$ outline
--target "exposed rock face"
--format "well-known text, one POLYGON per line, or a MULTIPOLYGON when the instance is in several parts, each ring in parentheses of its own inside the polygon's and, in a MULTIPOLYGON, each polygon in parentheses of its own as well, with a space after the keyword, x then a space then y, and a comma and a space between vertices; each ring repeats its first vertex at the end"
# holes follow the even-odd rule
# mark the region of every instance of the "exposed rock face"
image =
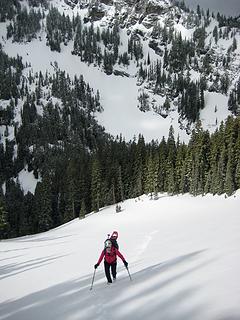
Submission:
POLYGON ((91 21, 96 21, 100 20, 104 17, 105 13, 103 8, 100 6, 94 6, 89 9, 89 17, 91 21))
POLYGON ((121 0, 117 1, 109 0, 90 1, 76 0, 64 0, 68 2, 68 3, 75 4, 78 2, 80 6, 89 7, 89 16, 87 21, 95 21, 100 20, 105 16, 107 20, 111 21, 116 18, 117 18, 122 28, 128 28, 138 23, 143 24, 145 28, 149 29, 156 24, 159 19, 159 16, 169 13, 174 6, 170 0, 121 0), (111 6, 115 9, 109 13, 109 6, 111 6))
POLYGON ((167 13, 172 6, 166 3, 161 2, 149 1, 146 6, 145 12, 146 10, 146 15, 151 14, 155 14, 159 15, 167 13))
POLYGON ((153 49, 157 55, 158 54, 159 56, 163 56, 164 52, 163 51, 159 46, 158 42, 155 40, 150 40, 149 43, 149 47, 153 49))
POLYGON ((78 0, 64 0, 64 2, 72 8, 76 7, 75 6, 78 2, 78 0))
MULTIPOLYGON (((138 0, 132 5, 132 9, 129 15, 129 22, 134 21, 136 24, 136 22, 141 23, 147 28, 149 28, 155 24, 159 17, 159 15, 163 15, 168 12, 170 11, 173 6, 169 0, 138 0)), ((125 6, 129 6, 129 2, 125 2, 124 4, 125 6)))
POLYGON ((114 75, 119 76, 125 77, 129 77, 131 76, 127 73, 123 71, 118 70, 114 70, 113 73, 114 75))

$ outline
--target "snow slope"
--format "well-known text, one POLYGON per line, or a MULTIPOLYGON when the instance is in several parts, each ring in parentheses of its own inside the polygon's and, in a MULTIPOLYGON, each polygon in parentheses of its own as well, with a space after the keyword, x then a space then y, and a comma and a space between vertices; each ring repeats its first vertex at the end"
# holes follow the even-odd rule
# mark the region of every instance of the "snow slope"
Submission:
POLYGON ((45 233, 0 242, 0 319, 17 320, 48 319, 55 320, 116 320, 120 319, 129 320, 147 319, 182 320, 240 320, 240 282, 239 278, 240 262, 240 217, 238 208, 240 204, 240 191, 234 196, 227 198, 217 196, 193 197, 189 195, 171 197, 164 194, 159 195, 159 200, 150 200, 146 195, 138 199, 130 199, 122 204, 122 212, 116 214, 113 206, 102 209, 98 214, 91 214, 84 220, 77 220, 45 233), (102 249, 106 234, 118 229, 120 250, 128 262, 133 281, 130 280, 121 260, 118 263, 118 278, 116 283, 107 287, 102 264, 97 270, 93 291, 89 290, 95 264, 102 249))
MULTIPOLYGON (((161 141, 163 136, 168 136, 170 126, 173 126, 175 133, 175 138, 179 137, 181 141, 189 142, 190 137, 179 122, 179 115, 176 107, 170 112, 168 117, 164 118, 152 111, 148 112, 142 112, 138 109, 139 101, 138 102, 139 91, 144 90, 137 85, 137 69, 136 64, 132 62, 129 67, 116 66, 116 69, 128 73, 130 77, 124 77, 112 75, 107 75, 100 69, 95 66, 87 64, 81 61, 79 57, 71 54, 73 47, 73 41, 70 41, 67 46, 61 45, 61 53, 51 51, 46 44, 46 35, 43 29, 38 35, 38 38, 26 43, 15 43, 6 37, 6 29, 7 23, 0 23, 0 36, 4 51, 11 57, 21 56, 23 60, 24 64, 29 63, 34 73, 41 71, 44 75, 46 71, 51 73, 55 73, 55 63, 71 77, 82 74, 85 80, 95 91, 99 90, 102 104, 105 112, 95 114, 99 124, 105 127, 106 131, 114 136, 120 135, 128 141, 142 133, 147 143, 154 139, 161 141)), ((223 121, 231 114, 227 107, 228 97, 220 93, 206 92, 206 105, 204 110, 200 114, 200 119, 205 130, 208 129, 210 133, 214 132, 220 124, 223 121)), ((62 0, 54 0, 53 4, 62 12, 71 16, 77 12, 83 17, 86 13, 86 9, 80 10, 77 5, 73 11, 62 0)), ((149 54, 152 62, 160 57, 148 46, 148 41, 143 41, 143 49, 145 58, 149 54)), ((181 32, 183 38, 191 38, 193 33, 194 29, 187 30, 182 24, 175 24, 174 26, 177 31, 181 32)), ((233 79, 238 79, 239 69, 239 51, 240 45, 236 51, 234 71, 229 72, 233 79)), ((125 30, 121 30, 121 41, 120 52, 126 51, 128 38, 125 30)), ((150 94, 150 99, 157 106, 163 105, 165 98, 164 99, 158 95, 150 94)), ((221 49, 218 53, 222 55, 229 47, 232 43, 232 39, 221 43, 221 49)), ((200 74, 191 72, 191 79, 199 79, 200 74)), ((136 24, 133 28, 146 31, 142 25, 136 24)), ((240 38, 237 33, 236 38, 238 43, 240 38)), ((215 25, 212 22, 211 31, 215 25)), ((213 40, 210 35, 208 41, 213 40)), ((29 70, 25 70, 27 76, 29 70)))
MULTIPOLYGON (((184 130, 179 129, 178 118, 169 117, 165 119, 153 112, 143 113, 137 107, 138 103, 137 99, 138 93, 138 88, 136 85, 136 69, 133 65, 124 70, 130 74, 130 78, 112 75, 110 76, 106 75, 103 71, 92 65, 88 65, 80 61, 79 57, 71 54, 74 45, 71 41, 68 46, 62 46, 62 53, 53 52, 46 45, 46 41, 33 40, 32 42, 23 44, 13 43, 9 40, 4 45, 4 50, 9 56, 14 57, 18 54, 23 58, 23 63, 30 63, 33 71, 36 72, 42 71, 43 75, 47 71, 55 74, 54 64, 56 62, 60 70, 65 70, 71 77, 83 75, 85 80, 95 91, 99 90, 101 99, 101 103, 105 111, 100 114, 95 114, 100 124, 105 127, 106 131, 115 136, 121 134, 128 141, 142 133, 146 141, 150 141, 153 139, 161 140, 163 136, 167 137, 170 125, 174 125, 176 138, 180 134, 181 140, 188 141, 189 137, 184 130), (41 57, 38 56, 41 51, 41 57)), ((5 35, 4 31, 5 25, 0 22, 0 37, 5 35)))

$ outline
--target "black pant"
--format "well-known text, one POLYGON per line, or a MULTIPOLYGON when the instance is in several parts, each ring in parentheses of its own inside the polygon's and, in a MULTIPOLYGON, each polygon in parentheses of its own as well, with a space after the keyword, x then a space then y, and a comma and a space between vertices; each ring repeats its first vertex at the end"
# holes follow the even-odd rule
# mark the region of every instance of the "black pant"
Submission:
POLYGON ((113 278, 116 278, 116 272, 117 262, 115 262, 111 264, 107 263, 109 262, 104 261, 105 274, 108 281, 108 282, 112 283, 112 279, 110 273, 110 267, 111 269, 111 273, 113 278))

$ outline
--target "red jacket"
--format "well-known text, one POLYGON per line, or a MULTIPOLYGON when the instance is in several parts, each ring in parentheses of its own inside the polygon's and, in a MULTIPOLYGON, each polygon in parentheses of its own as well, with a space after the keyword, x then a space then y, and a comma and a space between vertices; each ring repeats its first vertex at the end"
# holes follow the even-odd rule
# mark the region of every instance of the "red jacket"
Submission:
POLYGON ((121 253, 113 246, 111 247, 111 251, 108 253, 106 249, 103 250, 101 254, 97 263, 100 264, 103 259, 104 256, 106 262, 110 264, 114 263, 115 261, 116 263, 117 257, 118 256, 123 260, 121 261, 125 261, 125 259, 121 253))

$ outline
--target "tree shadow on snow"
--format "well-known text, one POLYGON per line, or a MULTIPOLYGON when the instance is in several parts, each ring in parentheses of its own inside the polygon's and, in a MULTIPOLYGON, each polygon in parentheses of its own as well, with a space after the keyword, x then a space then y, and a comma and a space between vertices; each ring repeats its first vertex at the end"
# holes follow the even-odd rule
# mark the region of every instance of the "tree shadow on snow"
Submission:
POLYGON ((29 270, 39 268, 54 262, 56 260, 65 256, 67 255, 61 255, 59 256, 48 256, 39 258, 31 259, 27 261, 21 262, 15 262, 9 263, 3 266, 0 266, 0 280, 2 280, 6 278, 11 277, 29 270))
MULTIPOLYGON (((81 278, 66 282, 61 283, 39 291, 15 300, 6 301, 0 304, 0 311, 1 319, 7 320, 38 320, 43 319, 50 320, 65 320, 69 319, 77 313, 81 313, 79 319, 91 319, 87 316, 89 308, 91 310, 91 303, 89 304, 90 291, 89 291, 92 275, 90 274, 81 278), (85 290, 85 293, 81 292, 85 290)), ((67 273, 67 270, 63 271, 67 273)))
POLYGON ((46 236, 47 232, 43 233, 46 234, 43 236, 38 236, 41 234, 36 234, 12 239, 2 240, 2 243, 9 243, 13 242, 20 243, 26 243, 31 242, 29 243, 45 241, 51 241, 66 238, 77 236, 79 234, 72 234, 60 236, 54 235, 54 234, 50 229, 49 233, 50 234, 46 236))
POLYGON ((3 261, 14 259, 15 259, 22 256, 23 255, 18 255, 9 257, 1 259, 0 258, 0 262, 3 261))
MULTIPOLYGON (((28 247, 23 247, 11 249, 5 250, 0 250, 0 253, 4 253, 15 252, 19 251, 32 250, 34 248, 40 248, 53 246, 57 246, 62 244, 66 244, 67 242, 71 242, 71 240, 67 241, 65 240, 63 241, 59 241, 43 244, 45 245, 39 245, 31 246, 31 245, 28 247)), ((59 237, 55 238, 42 240, 39 240, 39 243, 41 241, 53 240, 57 240, 63 237, 59 237)), ((36 240, 32 241, 30 241, 29 242, 34 243, 36 241, 37 243, 38 241, 36 240)), ((20 241, 23 242, 28 242, 28 241, 20 241)))
POLYGON ((137 272, 132 275, 133 279, 132 283, 133 287, 133 293, 124 297, 124 293, 121 298, 113 302, 113 308, 115 309, 118 315, 114 319, 124 319, 126 320, 137 319, 133 314, 141 314, 141 319, 172 320, 192 320, 197 319, 201 313, 207 306, 201 305, 192 305, 188 300, 198 294, 198 292, 201 288, 193 285, 189 285, 188 277, 195 273, 200 269, 210 263, 213 260, 196 261, 207 250, 200 250, 165 261, 154 265, 137 272), (180 280, 183 284, 186 279, 186 285, 182 285, 180 290, 178 286, 174 287, 180 280), (164 277, 165 273, 171 271, 168 277, 164 277), (169 293, 169 288, 172 288, 172 294, 169 293), (133 306, 137 306, 137 310, 133 307, 133 306))
MULTIPOLYGON (((196 279, 199 270, 212 262, 203 255, 206 250, 201 250, 177 257, 151 266, 137 272, 132 273, 133 281, 130 281, 127 273, 124 267, 119 266, 118 281, 114 284, 108 287, 105 283, 105 277, 103 269, 97 271, 93 290, 89 291, 92 279, 93 273, 90 273, 82 277, 58 284, 15 300, 6 301, 0 305, 0 313, 3 320, 38 320, 42 319, 61 320, 69 320, 73 319, 86 320, 140 320, 146 318, 150 320, 192 320, 207 319, 203 313, 208 307, 208 301, 203 301, 199 302, 199 298, 194 300, 198 295, 202 288, 201 283, 191 281, 193 275, 196 279)), ((135 266, 130 264, 131 269, 134 270, 135 266)), ((235 317, 227 319, 235 320, 235 317)))

